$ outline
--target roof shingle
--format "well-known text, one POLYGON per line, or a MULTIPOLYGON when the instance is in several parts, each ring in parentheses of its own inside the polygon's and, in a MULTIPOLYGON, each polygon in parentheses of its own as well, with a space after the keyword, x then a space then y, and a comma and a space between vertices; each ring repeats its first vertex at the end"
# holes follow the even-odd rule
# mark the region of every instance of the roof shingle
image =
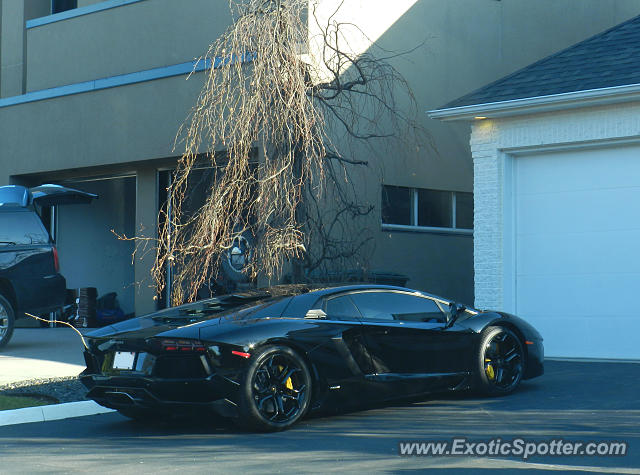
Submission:
POLYGON ((509 75, 451 102, 440 108, 442 109, 528 98, 634 84, 640 84, 640 15, 623 23, 532 64, 509 75))

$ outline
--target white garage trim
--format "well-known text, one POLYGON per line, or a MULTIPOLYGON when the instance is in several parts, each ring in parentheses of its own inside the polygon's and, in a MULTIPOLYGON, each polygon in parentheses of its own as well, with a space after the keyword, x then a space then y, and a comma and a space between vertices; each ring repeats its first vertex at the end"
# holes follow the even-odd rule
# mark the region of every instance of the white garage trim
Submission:
POLYGON ((427 111, 430 118, 447 121, 464 119, 468 120, 483 117, 496 118, 509 116, 539 113, 591 106, 607 105, 638 100, 640 93, 640 84, 625 85, 548 95, 542 96, 463 106, 427 111))
POLYGON ((515 272, 516 264, 516 244, 515 240, 517 219, 515 211, 515 190, 517 185, 515 175, 515 161, 519 154, 516 152, 509 153, 504 152, 500 153, 503 166, 503 175, 504 179, 503 194, 503 236, 502 241, 503 247, 502 251, 503 257, 503 307, 505 311, 515 314, 517 306, 515 289, 516 287, 516 276, 515 272))
MULTIPOLYGON (((514 227, 517 223, 514 216, 513 177, 513 165, 520 156, 577 150, 592 150, 600 148, 615 148, 640 143, 640 102, 622 104, 485 120, 473 122, 470 142, 474 166, 474 242, 475 304, 478 308, 503 310, 514 312, 517 308, 516 297, 514 227)), ((626 358, 621 355, 611 355, 612 359, 626 358)), ((575 357, 594 358, 590 355, 582 354, 575 357)))

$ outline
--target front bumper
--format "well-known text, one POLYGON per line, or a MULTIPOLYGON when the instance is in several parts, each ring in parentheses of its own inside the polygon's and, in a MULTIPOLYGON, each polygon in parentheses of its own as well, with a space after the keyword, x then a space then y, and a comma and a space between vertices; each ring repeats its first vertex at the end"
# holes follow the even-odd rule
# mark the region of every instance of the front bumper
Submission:
POLYGON ((526 345, 527 349, 527 361, 524 379, 529 379, 540 376, 544 374, 544 348, 542 340, 533 340, 531 343, 526 345))

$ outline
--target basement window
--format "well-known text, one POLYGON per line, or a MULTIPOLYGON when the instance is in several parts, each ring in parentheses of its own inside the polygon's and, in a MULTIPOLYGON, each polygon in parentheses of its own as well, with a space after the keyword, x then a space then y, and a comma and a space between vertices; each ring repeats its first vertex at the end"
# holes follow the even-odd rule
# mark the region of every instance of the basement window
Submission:
POLYGON ((470 234, 473 229, 473 194, 468 192, 451 191, 383 185, 382 190, 381 217, 383 230, 432 231, 456 232, 470 234))

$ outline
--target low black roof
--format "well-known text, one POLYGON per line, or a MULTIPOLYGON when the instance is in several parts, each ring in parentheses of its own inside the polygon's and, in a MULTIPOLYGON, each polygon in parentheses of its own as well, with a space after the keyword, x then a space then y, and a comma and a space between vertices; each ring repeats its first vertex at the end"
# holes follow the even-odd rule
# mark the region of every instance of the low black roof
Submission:
POLYGON ((568 48, 545 58, 445 105, 441 109, 505 101, 634 84, 640 83, 640 15, 568 48))

